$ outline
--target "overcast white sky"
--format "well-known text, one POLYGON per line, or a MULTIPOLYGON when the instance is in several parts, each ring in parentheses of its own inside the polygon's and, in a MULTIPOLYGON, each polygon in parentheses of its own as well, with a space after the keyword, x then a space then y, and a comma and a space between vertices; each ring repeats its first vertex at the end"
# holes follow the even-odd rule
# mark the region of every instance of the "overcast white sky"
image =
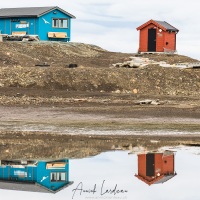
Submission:
POLYGON ((179 54, 183 54, 195 58, 200 59, 200 54, 199 50, 200 46, 200 26, 199 24, 200 14, 199 10, 200 6, 200 0, 194 0, 187 1, 179 0, 169 0, 165 1, 157 0, 85 0, 36 0, 32 1, 22 0, 7 0, 1 2, 0 6, 1 8, 12 7, 46 6, 58 6, 76 16, 77 19, 74 19, 72 25, 72 41, 79 42, 89 43, 98 45, 108 50, 120 52, 136 52, 138 48, 138 42, 139 34, 136 30, 137 27, 151 19, 166 21, 180 30, 177 36, 177 49, 179 54))

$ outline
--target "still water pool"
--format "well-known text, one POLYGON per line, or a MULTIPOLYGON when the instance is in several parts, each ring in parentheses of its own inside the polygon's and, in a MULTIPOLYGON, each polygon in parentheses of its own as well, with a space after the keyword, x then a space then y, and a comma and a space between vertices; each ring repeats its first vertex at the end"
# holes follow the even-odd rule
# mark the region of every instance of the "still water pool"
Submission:
MULTIPOLYGON (((144 151, 131 154, 126 151, 115 151, 102 153, 96 156, 82 159, 64 159, 57 161, 36 161, 28 163, 24 161, 20 163, 7 163, 4 161, 1 162, 5 170, 7 164, 10 170, 6 173, 10 174, 15 167, 15 177, 10 180, 5 180, 1 182, 0 187, 5 189, 0 189, 1 198, 20 200, 27 199, 62 200, 77 199, 75 200, 90 199, 123 199, 132 200, 136 199, 145 200, 151 199, 158 200, 167 200, 171 199, 182 200, 200 200, 200 147, 177 147, 171 148, 167 147, 151 152, 144 151), (19 184, 25 184, 23 178, 29 179, 33 181, 31 174, 39 165, 44 166, 45 170, 41 168, 39 171, 42 174, 38 184, 48 183, 46 184, 55 183, 57 184, 64 183, 65 179, 71 183, 54 194, 50 193, 39 192, 21 191, 17 190, 17 186, 12 190, 8 190, 12 183, 19 184), (67 178, 58 170, 67 170, 67 178), (48 176, 46 171, 52 171, 48 176), (34 169, 30 170, 34 166, 34 169), (27 172, 22 172, 24 170, 27 172)), ((4 169, 4 178, 6 172, 4 169)), ((39 173, 36 175, 39 177, 39 173)), ((56 189, 52 187, 51 189, 56 189)))

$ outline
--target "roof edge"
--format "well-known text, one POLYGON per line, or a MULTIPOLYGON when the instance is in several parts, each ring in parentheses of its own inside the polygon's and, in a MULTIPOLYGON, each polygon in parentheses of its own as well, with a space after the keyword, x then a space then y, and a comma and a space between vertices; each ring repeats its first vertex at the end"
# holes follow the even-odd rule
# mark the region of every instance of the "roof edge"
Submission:
POLYGON ((165 21, 161 21, 171 26, 172 27, 173 27, 173 29, 169 29, 165 27, 161 24, 160 25, 159 21, 153 20, 152 19, 148 21, 140 26, 136 28, 137 31, 142 29, 152 23, 153 24, 158 27, 162 29, 164 31, 168 31, 179 32, 179 30, 173 26, 167 22, 165 21))
POLYGON ((152 23, 153 24, 159 27, 165 31, 168 30, 166 28, 162 26, 158 23, 155 21, 151 19, 151 20, 148 21, 135 29, 140 30, 152 23))
POLYGON ((57 9, 62 12, 69 16, 70 16, 70 17, 75 19, 76 17, 73 15, 69 13, 57 6, 55 6, 53 7, 47 11, 36 16, 38 17, 42 16, 56 9, 57 9))
POLYGON ((60 188, 54 191, 54 190, 49 189, 42 185, 38 183, 35 183, 35 185, 37 185, 42 188, 50 192, 50 193, 54 193, 54 194, 62 190, 63 190, 63 189, 68 187, 74 183, 73 181, 69 181, 69 182, 65 184, 60 188))
MULTIPOLYGON (((34 8, 47 8, 47 10, 39 14, 37 14, 33 15, 35 14, 30 15, 32 14, 28 15, 9 15, 10 18, 15 17, 40 17, 56 9, 57 9, 61 12, 69 16, 70 17, 75 19, 76 17, 68 12, 64 10, 57 6, 51 6, 45 7, 45 6, 43 7, 26 7, 10 8, 0 8, 0 10, 3 9, 19 9, 34 8)), ((8 16, 0 16, 0 18, 8 18, 8 16)))
POLYGON ((141 176, 136 174, 135 177, 137 177, 137 178, 145 183, 150 186, 151 185, 160 180, 165 176, 163 175, 162 175, 153 180, 149 181, 145 179, 145 178, 141 176))
MULTIPOLYGON (((164 21, 166 23, 173 27, 173 28, 177 30, 178 33, 179 31, 180 30, 170 24, 168 22, 164 21)), ((166 29, 169 30, 171 29, 166 29)))
MULTIPOLYGON (((24 18, 25 17, 30 17, 28 18, 33 17, 39 17, 36 15, 23 15, 24 18)), ((16 18, 21 17, 22 17, 21 15, 12 15, 14 16, 10 16, 9 18, 16 18)), ((4 19, 8 18, 9 17, 5 16, 0 16, 0 19, 4 19)))

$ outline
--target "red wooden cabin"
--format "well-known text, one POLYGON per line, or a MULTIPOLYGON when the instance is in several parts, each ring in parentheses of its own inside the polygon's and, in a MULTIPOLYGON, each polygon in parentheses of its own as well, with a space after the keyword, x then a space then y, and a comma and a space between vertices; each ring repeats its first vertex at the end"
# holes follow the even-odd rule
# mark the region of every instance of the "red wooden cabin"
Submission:
POLYGON ((137 178, 149 185, 161 183, 163 183, 174 177, 176 174, 174 167, 174 153, 170 151, 166 151, 163 153, 152 153, 142 154, 138 154, 138 174, 135 175, 137 178))
POLYGON ((140 31, 139 48, 139 52, 153 52, 176 51, 176 35, 179 31, 179 30, 168 23, 164 21, 159 21, 151 20, 136 28, 140 31))

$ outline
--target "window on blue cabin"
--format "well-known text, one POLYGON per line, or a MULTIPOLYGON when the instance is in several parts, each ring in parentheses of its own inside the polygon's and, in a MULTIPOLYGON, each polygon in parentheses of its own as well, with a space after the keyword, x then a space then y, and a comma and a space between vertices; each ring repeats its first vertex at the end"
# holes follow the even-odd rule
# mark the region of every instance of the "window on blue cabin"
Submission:
POLYGON ((62 18, 54 18, 53 21, 53 27, 56 28, 68 28, 68 19, 62 18))
POLYGON ((56 173, 51 173, 51 182, 55 182, 56 180, 56 173))
POLYGON ((59 20, 57 19, 53 19, 53 27, 58 27, 59 25, 59 20))
POLYGON ((66 180, 66 173, 64 172, 52 172, 51 175, 51 182, 65 182, 66 180))

